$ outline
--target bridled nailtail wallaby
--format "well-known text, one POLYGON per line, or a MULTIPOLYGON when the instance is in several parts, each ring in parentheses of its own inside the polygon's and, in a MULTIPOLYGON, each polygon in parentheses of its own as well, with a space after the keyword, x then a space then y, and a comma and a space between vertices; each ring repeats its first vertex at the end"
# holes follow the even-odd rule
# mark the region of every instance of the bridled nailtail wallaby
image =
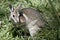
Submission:
POLYGON ((21 8, 21 6, 19 6, 15 8, 14 9, 12 5, 9 5, 10 11, 11 12, 10 15, 9 20, 13 19, 12 20, 16 23, 18 23, 22 24, 23 23, 24 24, 25 22, 26 27, 30 33, 30 36, 34 37, 37 32, 37 31, 41 29, 40 27, 43 27, 45 23, 43 20, 43 18, 41 14, 41 13, 34 9, 30 8, 21 8))

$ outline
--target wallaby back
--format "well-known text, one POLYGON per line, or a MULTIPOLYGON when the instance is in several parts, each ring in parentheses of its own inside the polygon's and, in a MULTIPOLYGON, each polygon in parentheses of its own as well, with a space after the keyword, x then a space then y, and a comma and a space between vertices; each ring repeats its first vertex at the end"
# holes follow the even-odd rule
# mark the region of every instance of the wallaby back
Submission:
POLYGON ((28 17, 30 21, 37 20, 38 20, 36 24, 40 26, 43 26, 44 24, 44 20, 41 12, 38 12, 37 10, 30 8, 24 8, 20 10, 22 11, 20 12, 22 12, 28 17))

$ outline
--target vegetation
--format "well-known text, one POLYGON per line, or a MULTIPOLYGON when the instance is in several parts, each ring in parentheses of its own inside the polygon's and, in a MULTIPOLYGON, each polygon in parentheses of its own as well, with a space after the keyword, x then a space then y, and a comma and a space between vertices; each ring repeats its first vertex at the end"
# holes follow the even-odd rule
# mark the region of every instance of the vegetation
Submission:
MULTIPOLYGON (((10 10, 9 12, 9 7, 8 6, 10 2, 14 7, 15 7, 19 5, 20 4, 24 5, 23 6, 23 8, 33 8, 39 11, 42 11, 43 13, 43 15, 48 24, 48 26, 47 26, 43 28, 42 28, 41 32, 38 33, 36 38, 38 38, 35 40, 60 40, 60 17, 59 19, 60 15, 60 0, 0 0, 0 21, 2 21, 2 23, 0 27, 0 40, 24 40, 29 39, 27 40, 32 40, 30 36, 27 38, 26 36, 25 39, 22 35, 22 32, 27 32, 25 31, 21 28, 20 29, 16 29, 16 27, 14 30, 14 26, 12 22, 9 22, 8 17, 9 19, 10 10)), ((21 27, 20 24, 19 26, 21 27)), ((18 25, 17 24, 17 26, 18 26, 18 25)))

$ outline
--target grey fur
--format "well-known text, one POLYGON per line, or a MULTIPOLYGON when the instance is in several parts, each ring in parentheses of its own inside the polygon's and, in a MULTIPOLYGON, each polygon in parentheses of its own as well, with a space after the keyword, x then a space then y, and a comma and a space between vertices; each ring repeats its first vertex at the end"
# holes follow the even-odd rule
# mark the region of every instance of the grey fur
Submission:
POLYGON ((8 19, 14 19, 12 20, 16 23, 18 23, 20 18, 20 22, 25 23, 24 22, 26 23, 26 27, 29 31, 31 36, 33 37, 37 32, 37 31, 41 29, 41 28, 39 27, 44 26, 45 22, 43 20, 42 13, 39 12, 34 9, 30 8, 25 8, 21 9, 19 6, 19 8, 17 8, 13 11, 11 11, 10 18, 8 19), (19 12, 22 12, 24 14, 22 16, 18 16, 20 15, 19 12), (12 16, 15 15, 15 17, 12 16), (19 9, 20 8, 20 11, 19 9))

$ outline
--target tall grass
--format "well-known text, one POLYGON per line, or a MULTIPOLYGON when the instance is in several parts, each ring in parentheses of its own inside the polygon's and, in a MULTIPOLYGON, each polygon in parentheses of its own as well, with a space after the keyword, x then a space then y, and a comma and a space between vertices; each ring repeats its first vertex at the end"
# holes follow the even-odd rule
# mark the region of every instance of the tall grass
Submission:
MULTIPOLYGON (((0 28, 0 40, 28 40, 26 39, 31 40, 32 40, 32 39, 30 36, 26 37, 21 36, 24 34, 21 33, 25 32, 23 33, 27 32, 26 33, 30 34, 29 33, 28 31, 26 32, 24 28, 24 31, 21 27, 21 25, 19 25, 19 28, 21 29, 17 29, 15 28, 14 30, 14 26, 12 22, 9 22, 8 17, 9 19, 9 13, 10 15, 8 4, 9 6, 9 2, 10 3, 15 7, 19 5, 19 4, 23 4, 23 8, 33 8, 39 11, 42 11, 43 13, 43 15, 48 24, 49 25, 43 28, 42 29, 37 35, 36 40, 60 40, 60 26, 59 28, 60 24, 60 20, 59 15, 60 17, 59 13, 60 15, 60 1, 58 0, 0 0, 0 21, 2 21, 2 24, 0 28)), ((17 26, 18 26, 18 25, 17 24, 17 26)))

